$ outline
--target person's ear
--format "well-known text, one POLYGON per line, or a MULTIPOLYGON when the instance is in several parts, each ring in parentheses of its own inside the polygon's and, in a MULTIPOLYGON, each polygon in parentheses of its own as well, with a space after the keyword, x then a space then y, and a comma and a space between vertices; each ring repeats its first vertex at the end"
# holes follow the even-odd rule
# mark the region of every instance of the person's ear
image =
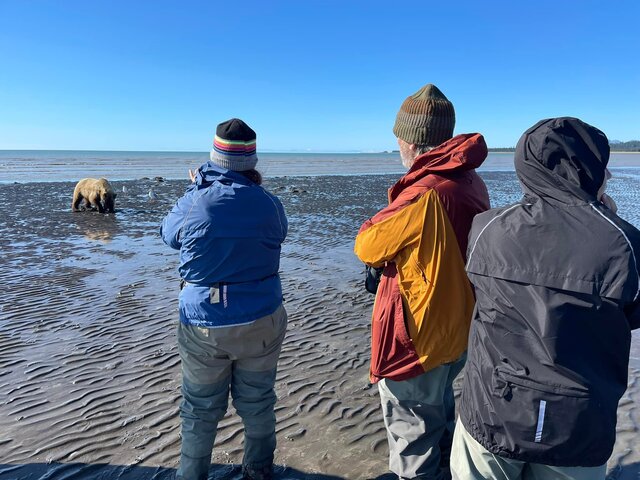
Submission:
POLYGON ((409 148, 412 153, 416 153, 417 149, 417 145, 415 144, 411 144, 410 143, 409 148))

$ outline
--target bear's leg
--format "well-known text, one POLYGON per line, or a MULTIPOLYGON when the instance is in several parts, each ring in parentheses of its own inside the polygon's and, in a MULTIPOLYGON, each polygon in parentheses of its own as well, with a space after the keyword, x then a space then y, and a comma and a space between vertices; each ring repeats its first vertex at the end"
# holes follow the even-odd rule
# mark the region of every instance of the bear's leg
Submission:
POLYGON ((88 200, 83 197, 80 193, 74 191, 74 195, 72 203, 72 211, 75 212, 81 211, 79 207, 80 202, 84 199, 86 203, 88 200))
POLYGON ((116 194, 112 195, 108 193, 104 196, 104 207, 106 212, 109 213, 115 213, 115 195, 116 194))
POLYGON ((100 214, 105 212, 102 204, 101 197, 99 193, 96 193, 92 198, 92 202, 97 208, 100 214))

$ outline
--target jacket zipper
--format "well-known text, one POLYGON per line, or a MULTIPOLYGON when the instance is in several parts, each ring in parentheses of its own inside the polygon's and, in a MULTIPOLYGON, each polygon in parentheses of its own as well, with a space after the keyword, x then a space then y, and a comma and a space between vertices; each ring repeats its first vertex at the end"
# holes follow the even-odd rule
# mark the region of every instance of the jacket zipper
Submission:
POLYGON ((538 382, 530 379, 525 379, 501 369, 496 369, 495 373, 497 377, 505 381, 506 385, 501 393, 503 398, 513 385, 538 391, 547 394, 553 394, 573 397, 578 398, 584 398, 589 396, 589 390, 555 385, 542 385, 538 382))

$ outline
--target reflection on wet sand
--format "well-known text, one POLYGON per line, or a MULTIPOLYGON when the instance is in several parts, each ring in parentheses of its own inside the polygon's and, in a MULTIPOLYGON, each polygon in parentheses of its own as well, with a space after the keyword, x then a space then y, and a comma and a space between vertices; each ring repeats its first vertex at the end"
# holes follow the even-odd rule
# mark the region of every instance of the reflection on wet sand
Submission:
POLYGON ((85 239, 91 241, 97 241, 106 244, 111 242, 112 238, 119 234, 119 226, 117 218, 118 209, 114 214, 100 214, 93 211, 75 215, 74 222, 78 230, 82 232, 85 239))

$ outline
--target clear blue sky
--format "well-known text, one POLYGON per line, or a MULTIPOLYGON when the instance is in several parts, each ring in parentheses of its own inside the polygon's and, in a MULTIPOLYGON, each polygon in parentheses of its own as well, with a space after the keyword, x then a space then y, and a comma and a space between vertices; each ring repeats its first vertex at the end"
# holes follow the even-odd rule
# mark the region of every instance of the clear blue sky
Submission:
POLYGON ((513 146, 523 131, 542 117, 574 115, 602 129, 612 140, 640 139, 640 1, 543 0, 529 1, 324 1, 302 0, 211 1, 113 0, 0 0, 0 149, 209 150, 216 124, 233 116, 246 120, 258 133, 258 150, 295 151, 373 151, 397 148, 391 129, 401 101, 426 83, 435 83, 455 105, 457 117, 456 133, 480 131, 490 146, 513 146))

